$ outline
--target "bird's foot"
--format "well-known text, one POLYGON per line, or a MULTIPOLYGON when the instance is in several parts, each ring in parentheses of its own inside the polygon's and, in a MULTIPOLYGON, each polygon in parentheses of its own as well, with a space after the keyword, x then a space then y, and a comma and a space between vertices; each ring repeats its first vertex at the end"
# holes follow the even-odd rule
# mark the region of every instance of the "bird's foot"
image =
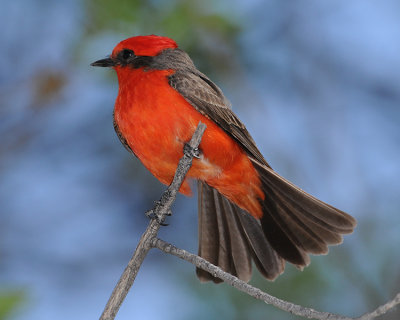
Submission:
POLYGON ((188 143, 185 143, 183 148, 184 154, 188 154, 192 156, 194 158, 200 159, 201 151, 199 148, 195 148, 191 147, 188 143))
POLYGON ((170 224, 164 223, 165 219, 165 216, 170 216, 173 214, 172 213, 171 209, 168 209, 167 213, 164 215, 160 213, 162 205, 161 201, 155 201, 155 205, 153 209, 146 211, 145 214, 148 218, 152 220, 156 220, 161 226, 167 226, 170 224))

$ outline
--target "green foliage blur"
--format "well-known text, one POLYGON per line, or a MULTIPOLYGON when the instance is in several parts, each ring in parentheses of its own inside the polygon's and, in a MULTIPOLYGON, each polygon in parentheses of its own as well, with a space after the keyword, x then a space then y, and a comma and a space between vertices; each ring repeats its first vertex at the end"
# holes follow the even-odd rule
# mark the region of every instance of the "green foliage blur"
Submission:
POLYGON ((93 36, 98 34, 115 32, 126 36, 154 34, 171 37, 197 62, 198 68, 215 75, 221 72, 228 72, 232 67, 232 54, 237 51, 235 42, 241 26, 237 19, 228 14, 215 11, 215 2, 210 0, 200 1, 193 1, 177 0, 169 1, 121 0, 115 1, 99 0, 95 1, 85 0, 88 14, 86 26, 87 36, 93 36))
POLYGON ((0 320, 12 319, 11 318, 11 317, 17 310, 24 300, 24 293, 21 291, 0 291, 0 320))

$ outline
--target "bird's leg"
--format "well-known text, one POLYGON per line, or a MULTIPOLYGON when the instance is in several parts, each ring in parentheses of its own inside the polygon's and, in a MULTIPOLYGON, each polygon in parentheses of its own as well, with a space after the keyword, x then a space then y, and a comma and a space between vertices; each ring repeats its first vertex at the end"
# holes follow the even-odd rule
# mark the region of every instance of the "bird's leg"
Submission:
MULTIPOLYGON (((150 210, 146 211, 146 216, 150 219, 155 219, 159 224, 163 226, 167 226, 169 224, 164 223, 166 216, 172 216, 172 212, 170 208, 165 211, 165 205, 167 201, 171 198, 171 194, 170 187, 168 187, 161 196, 160 200, 156 201, 154 207, 150 210)), ((200 149, 191 147, 188 143, 185 143, 183 150, 185 155, 188 155, 194 158, 200 159, 202 153, 200 149)))
POLYGON ((170 224, 164 223, 165 219, 165 215, 166 216, 170 216, 172 215, 172 211, 169 209, 167 213, 164 215, 158 213, 159 211, 158 207, 159 208, 162 206, 160 202, 161 201, 155 201, 155 205, 154 208, 145 212, 146 216, 150 219, 154 219, 162 226, 167 226, 170 224))

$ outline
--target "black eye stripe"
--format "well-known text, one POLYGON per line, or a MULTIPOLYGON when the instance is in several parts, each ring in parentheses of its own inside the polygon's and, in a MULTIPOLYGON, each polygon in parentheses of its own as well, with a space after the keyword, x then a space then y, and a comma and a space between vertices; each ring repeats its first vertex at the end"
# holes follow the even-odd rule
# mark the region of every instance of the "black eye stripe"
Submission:
POLYGON ((118 62, 118 65, 122 67, 129 66, 135 69, 138 68, 144 67, 148 67, 153 63, 154 57, 148 56, 137 56, 135 55, 133 50, 129 49, 123 49, 118 52, 118 53, 116 58, 118 62))
POLYGON ((134 52, 132 50, 128 49, 123 49, 120 53, 120 57, 125 60, 127 60, 132 57, 134 56, 134 52))

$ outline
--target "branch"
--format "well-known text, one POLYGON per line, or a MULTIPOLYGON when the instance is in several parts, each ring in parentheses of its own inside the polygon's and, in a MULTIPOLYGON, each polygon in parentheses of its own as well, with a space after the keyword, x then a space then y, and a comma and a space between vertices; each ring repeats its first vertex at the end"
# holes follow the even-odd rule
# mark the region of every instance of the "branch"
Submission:
POLYGON ((210 273, 215 277, 218 277, 228 284, 241 291, 255 298, 263 301, 280 309, 305 318, 324 320, 350 320, 354 319, 359 320, 368 320, 373 319, 385 313, 400 303, 400 292, 394 299, 379 307, 377 309, 358 318, 351 318, 331 313, 317 311, 313 309, 294 304, 280 299, 270 295, 254 287, 232 275, 224 271, 220 268, 212 264, 206 260, 198 256, 176 247, 160 239, 155 238, 151 240, 151 246, 156 248, 168 254, 170 254, 189 262, 197 267, 210 273))
POLYGON ((152 210, 149 215, 153 218, 146 230, 143 234, 135 251, 112 293, 102 314, 99 320, 113 320, 133 283, 144 259, 151 248, 150 241, 156 237, 160 227, 164 221, 166 216, 170 214, 171 210, 171 206, 175 200, 176 196, 183 181, 192 164, 192 160, 201 141, 201 139, 206 128, 205 124, 200 122, 188 145, 184 150, 184 155, 180 160, 173 180, 171 184, 163 194, 152 210))
POLYGON ((325 312, 320 312, 285 301, 270 295, 254 287, 232 275, 224 271, 220 268, 212 264, 206 260, 198 256, 176 247, 160 239, 154 239, 150 242, 152 246, 166 253, 168 253, 178 257, 191 263, 197 267, 210 273, 215 277, 219 278, 228 284, 241 291, 244 292, 253 297, 275 306, 283 310, 294 314, 300 316, 313 319, 330 320, 352 320, 350 318, 325 312))
POLYGON ((373 311, 369 313, 367 313, 358 318, 355 319, 357 320, 368 320, 373 319, 388 312, 388 311, 392 309, 396 306, 400 304, 400 293, 398 293, 394 298, 383 305, 380 306, 373 311))

